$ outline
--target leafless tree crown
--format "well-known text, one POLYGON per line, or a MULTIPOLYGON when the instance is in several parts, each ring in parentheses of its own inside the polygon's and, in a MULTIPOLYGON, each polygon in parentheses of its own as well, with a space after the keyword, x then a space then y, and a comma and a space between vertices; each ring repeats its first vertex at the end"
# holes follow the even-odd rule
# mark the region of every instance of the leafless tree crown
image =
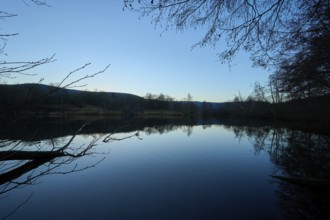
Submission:
MULTIPOLYGON (((237 53, 240 49, 250 52, 255 65, 264 67, 276 63, 278 56, 290 56, 299 42, 299 36, 310 34, 318 30, 311 30, 310 28, 316 22, 322 21, 322 14, 325 8, 329 8, 330 2, 327 0, 265 0, 261 1, 257 0, 202 0, 198 1, 190 0, 124 0, 125 7, 138 12, 143 16, 151 16, 154 23, 164 25, 165 29, 174 27, 178 30, 181 31, 191 28, 195 29, 200 28, 205 30, 204 37, 194 45, 203 47, 207 45, 215 46, 221 38, 227 43, 227 49, 219 52, 219 58, 223 61, 230 61, 237 53)), ((324 28, 329 28, 329 24, 323 22, 324 28)))

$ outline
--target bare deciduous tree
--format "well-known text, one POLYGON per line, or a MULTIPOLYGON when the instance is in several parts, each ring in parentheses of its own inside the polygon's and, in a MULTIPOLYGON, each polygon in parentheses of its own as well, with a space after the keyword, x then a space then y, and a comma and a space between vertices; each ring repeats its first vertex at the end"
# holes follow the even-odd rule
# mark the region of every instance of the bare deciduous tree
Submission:
MULTIPOLYGON (((222 61, 230 61, 237 53, 241 49, 251 53, 251 57, 255 65, 265 67, 271 64, 277 64, 279 59, 290 56, 296 52, 301 36, 307 36, 320 30, 315 29, 311 30, 310 27, 317 23, 322 23, 322 13, 330 7, 330 2, 326 0, 266 0, 268 1, 250 0, 203 0, 199 1, 187 0, 124 0, 124 7, 139 12, 143 16, 151 16, 153 21, 156 25, 161 24, 167 29, 174 27, 179 31, 183 31, 190 28, 196 29, 200 28, 205 30, 204 37, 194 45, 203 47, 207 45, 215 46, 219 40, 224 40, 227 44, 227 50, 219 52, 219 56, 222 61)), ((329 25, 324 23, 325 26, 329 25)))

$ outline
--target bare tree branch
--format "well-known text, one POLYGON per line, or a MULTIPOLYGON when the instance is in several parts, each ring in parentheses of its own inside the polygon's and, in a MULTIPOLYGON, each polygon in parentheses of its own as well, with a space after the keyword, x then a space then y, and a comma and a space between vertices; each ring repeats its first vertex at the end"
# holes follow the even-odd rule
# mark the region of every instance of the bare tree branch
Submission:
POLYGON ((299 39, 294 37, 298 35, 311 33, 309 27, 325 7, 329 8, 330 3, 326 0, 294 0, 290 1, 286 0, 269 0, 265 1, 253 0, 222 0, 218 1, 210 0, 197 1, 187 0, 157 0, 153 1, 141 0, 124 0, 124 7, 141 14, 141 16, 150 16, 153 22, 157 25, 164 25, 166 29, 174 27, 181 32, 190 28, 195 29, 206 29, 204 37, 192 47, 198 46, 203 47, 210 45, 214 47, 220 40, 224 40, 227 44, 227 49, 219 52, 219 58, 223 61, 231 61, 240 50, 244 50, 251 53, 251 57, 256 66, 270 67, 277 62, 279 54, 290 56, 293 51, 288 50, 287 44, 296 44, 299 39))
POLYGON ((37 74, 28 73, 27 71, 28 71, 35 68, 45 64, 51 63, 56 61, 55 56, 55 54, 52 56, 35 61, 15 61, 11 62, 5 61, 0 61, 0 79, 3 78, 8 78, 13 79, 17 77, 19 75, 28 75, 33 76, 37 74))
MULTIPOLYGON (((87 63, 81 67, 76 69, 72 71, 60 82, 59 86, 55 87, 49 91, 31 99, 25 101, 17 105, 7 109, 0 112, 0 116, 3 116, 17 109, 25 106, 28 104, 34 104, 36 108, 45 98, 63 89, 71 88, 76 87, 82 87, 86 85, 75 85, 78 83, 82 81, 87 79, 92 78, 106 71, 110 66, 110 64, 101 70, 91 74, 88 74, 82 77, 72 81, 69 82, 65 82, 75 73, 76 73, 81 70, 86 68, 87 66, 91 65, 91 63, 87 63)), ((44 64, 48 62, 53 62, 53 58, 49 60, 49 57, 42 62, 34 65, 34 67, 44 64)), ((27 63, 27 65, 33 65, 33 64, 27 63)), ((1 72, 1 67, 0 69, 0 74, 1 72)))

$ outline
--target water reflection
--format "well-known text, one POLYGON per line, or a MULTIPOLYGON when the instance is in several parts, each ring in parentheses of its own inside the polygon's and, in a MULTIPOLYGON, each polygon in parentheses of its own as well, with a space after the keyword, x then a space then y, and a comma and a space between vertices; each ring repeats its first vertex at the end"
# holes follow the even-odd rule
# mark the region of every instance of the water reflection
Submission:
MULTIPOLYGON (((17 189, 38 183, 41 177, 52 174, 68 174, 94 167, 105 157, 98 159, 92 163, 80 164, 79 159, 100 152, 95 149, 96 144, 103 141, 107 142, 118 141, 133 137, 139 138, 140 131, 149 136, 156 134, 163 135, 179 130, 184 132, 190 139, 194 134, 194 125, 201 125, 203 129, 211 129, 215 127, 222 127, 234 133, 237 142, 248 140, 253 146, 254 154, 259 155, 267 152, 271 161, 276 167, 269 175, 307 180, 313 179, 330 181, 330 136, 322 135, 294 130, 265 122, 247 122, 227 119, 223 120, 179 120, 169 119, 147 120, 122 120, 85 118, 72 120, 40 120, 31 122, 27 120, 18 122, 10 127, 1 126, 0 133, 0 199, 4 201, 10 192, 17 189), (88 142, 84 144, 74 144, 75 137, 83 135, 88 142), (126 134, 131 131, 133 134, 116 137, 117 131, 126 134)), ((329 187, 311 187, 303 181, 293 184, 289 181, 284 181, 280 179, 272 179, 271 183, 276 186, 276 193, 283 218, 292 219, 325 219, 329 217, 327 207, 330 203, 329 187)), ((5 213, 5 217, 28 201, 31 195, 17 203, 17 207, 5 213)))
POLYGON ((108 143, 114 141, 120 141, 134 136, 138 138, 139 132, 119 138, 113 136, 118 132, 129 132, 143 130, 148 136, 157 133, 162 134, 179 129, 182 129, 189 137, 192 133, 192 124, 186 125, 173 124, 171 120, 134 121, 112 120, 94 120, 90 121, 82 120, 54 120, 37 120, 39 121, 24 120, 1 127, 0 132, 0 195, 7 193, 12 190, 36 183, 40 177, 51 174, 66 174, 79 171, 93 167, 100 162, 82 167, 74 166, 70 167, 79 157, 90 156, 95 153, 93 149, 99 141, 108 143), (92 140, 82 145, 77 146, 72 143, 77 135, 82 135, 92 140), (58 171, 58 168, 64 165, 69 168, 64 171, 58 171), (38 172, 34 171, 38 168, 38 172), (146 127, 149 125, 153 127, 146 127))
POLYGON ((162 134, 160 135, 167 133, 177 130, 181 130, 185 133, 186 133, 188 137, 192 135, 193 131, 193 126, 191 125, 174 125, 170 124, 168 125, 164 125, 151 127, 147 127, 142 130, 148 135, 157 134, 162 134))
POLYGON ((330 175, 330 156, 329 152, 330 140, 330 136, 308 133, 297 130, 292 130, 285 128, 266 126, 259 127, 239 126, 226 126, 226 128, 232 130, 235 134, 236 138, 240 139, 246 136, 253 145, 255 153, 257 154, 263 151, 267 151, 268 152, 273 163, 277 165, 279 169, 279 175, 283 175, 297 178, 320 179, 329 179, 330 175))
MULTIPOLYGON (((0 141, 0 199, 6 199, 11 191, 34 185, 38 183, 42 177, 55 174, 68 174, 88 169, 97 165, 102 159, 91 164, 80 166, 76 162, 79 158, 92 155, 94 153, 93 149, 96 143, 100 140, 101 136, 95 136, 86 144, 77 146, 73 142, 78 133, 85 127, 81 126, 74 135, 65 137, 48 139, 42 140, 36 139, 36 136, 26 136, 25 132, 24 137, 29 137, 30 141, 19 139, 4 139, 0 141)), ((6 219, 32 198, 32 192, 24 201, 19 203, 12 210, 8 210, 5 216, 0 216, 4 219, 6 219)), ((31 133, 36 132, 30 130, 31 133)))
MULTIPOLYGON (((92 162, 87 164, 82 164, 79 162, 82 157, 92 157, 95 153, 102 154, 104 153, 95 151, 96 144, 101 141, 106 142, 117 141, 122 140, 112 136, 113 133, 107 134, 97 134, 89 132, 91 121, 75 120, 34 120, 24 120, 14 121, 10 123, 1 123, 0 132, 0 199, 5 200, 10 197, 12 191, 35 185, 41 182, 43 177, 56 174, 62 174, 61 175, 74 173, 95 167, 106 157, 100 157, 92 162), (82 143, 75 143, 76 136, 84 136, 86 142, 82 143)), ((33 194, 31 192, 24 200, 17 201, 17 205, 6 211, 2 210, 0 215, 1 219, 6 219, 30 200, 33 194)))
POLYGON ((10 125, 0 124, 0 140, 7 139, 13 140, 34 141, 58 138, 73 135, 77 132, 83 124, 87 124, 81 131, 80 129, 79 134, 85 135, 94 134, 101 134, 123 132, 132 132, 146 129, 146 132, 150 128, 151 135, 154 132, 161 134, 183 128, 184 127, 191 127, 198 125, 208 125, 217 124, 220 120, 211 119, 213 120, 173 119, 137 119, 133 120, 129 119, 117 119, 87 117, 88 118, 53 119, 41 120, 22 120, 10 125))
POLYGON ((276 192, 285 217, 289 219, 329 219, 328 207, 330 203, 330 136, 308 133, 297 130, 293 130, 285 128, 268 126, 259 126, 255 127, 247 126, 233 126, 227 125, 226 128, 234 132, 237 139, 247 137, 254 147, 255 154, 258 154, 263 151, 268 152, 271 160, 278 168, 271 174, 275 176, 275 181, 279 183, 279 188, 276 192))

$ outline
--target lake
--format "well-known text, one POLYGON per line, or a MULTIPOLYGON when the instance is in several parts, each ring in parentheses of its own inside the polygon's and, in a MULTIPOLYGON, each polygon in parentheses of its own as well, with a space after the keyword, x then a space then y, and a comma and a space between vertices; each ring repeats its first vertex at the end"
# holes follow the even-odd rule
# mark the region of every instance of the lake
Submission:
POLYGON ((90 119, 82 118, 74 120, 61 120, 63 119, 25 121, 1 128, 0 139, 0 219, 186 219, 327 219, 329 215, 328 208, 330 200, 329 188, 312 187, 293 183, 279 179, 274 176, 324 180, 330 180, 330 136, 290 129, 278 124, 274 125, 264 121, 252 122, 228 119, 190 120, 158 119, 120 120, 96 118, 90 119))

